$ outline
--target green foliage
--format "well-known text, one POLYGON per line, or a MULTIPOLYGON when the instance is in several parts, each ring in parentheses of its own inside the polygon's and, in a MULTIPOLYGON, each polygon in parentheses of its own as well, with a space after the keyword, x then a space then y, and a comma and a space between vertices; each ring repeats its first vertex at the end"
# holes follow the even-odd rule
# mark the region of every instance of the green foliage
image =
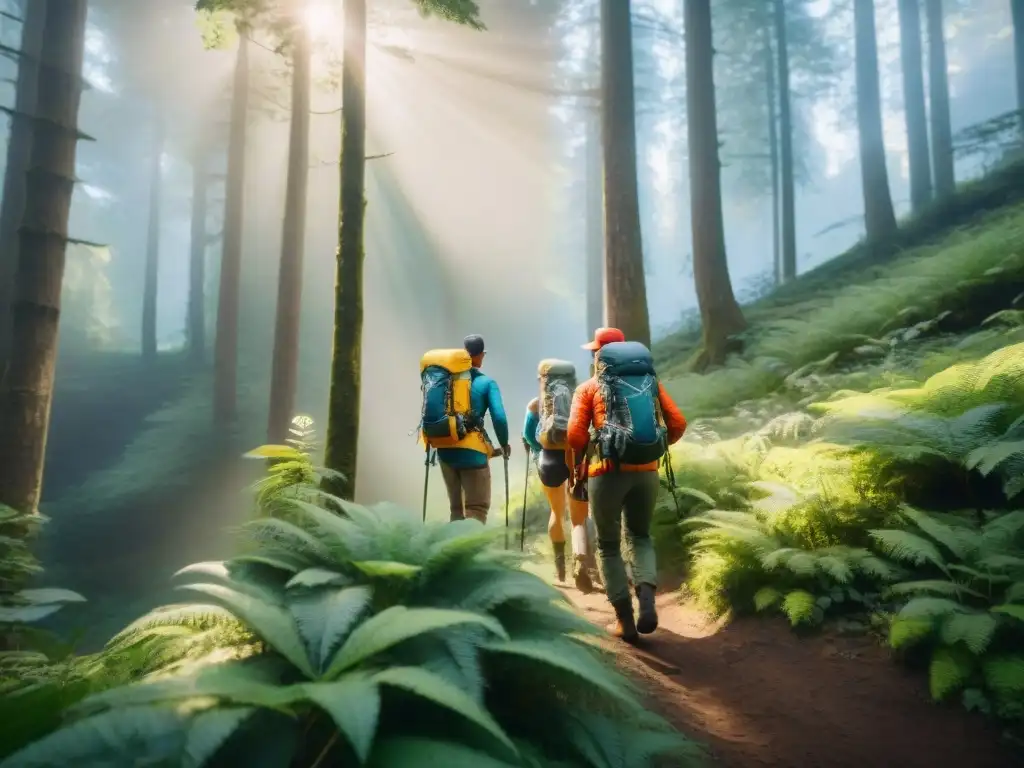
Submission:
POLYGON ((183 589, 202 595, 205 602, 164 607, 139 619, 111 640, 98 662, 104 670, 130 670, 138 680, 95 693, 69 709, 65 725, 7 760, 4 767, 95 764, 210 765, 423 765, 425 761, 478 766, 643 766, 662 753, 695 757, 694 748, 641 706, 638 694, 592 641, 596 629, 570 609, 561 593, 518 567, 518 558, 493 547, 496 534, 471 521, 423 526, 415 517, 387 506, 369 510, 306 487, 276 494, 269 515, 244 524, 245 553, 223 562, 199 563, 182 570, 183 589))
POLYGON ((974 514, 940 518, 906 506, 902 512, 910 529, 884 529, 871 532, 879 547, 891 557, 916 567, 915 579, 894 584, 889 592, 906 600, 890 625, 889 644, 895 649, 923 648, 930 656, 929 674, 931 695, 938 701, 964 689, 972 691, 970 700, 983 695, 995 702, 997 714, 1024 714, 1024 656, 1019 654, 1024 645, 1024 510, 993 515, 982 525, 973 522, 974 514))
POLYGON ((7 506, 0 505, 0 600, 5 598, 20 590, 27 582, 42 570, 31 552, 28 545, 46 519, 40 515, 22 514, 7 506))
POLYGON ((411 0, 424 18, 436 16, 445 20, 470 27, 477 30, 484 30, 485 26, 480 18, 480 10, 476 0, 411 0))

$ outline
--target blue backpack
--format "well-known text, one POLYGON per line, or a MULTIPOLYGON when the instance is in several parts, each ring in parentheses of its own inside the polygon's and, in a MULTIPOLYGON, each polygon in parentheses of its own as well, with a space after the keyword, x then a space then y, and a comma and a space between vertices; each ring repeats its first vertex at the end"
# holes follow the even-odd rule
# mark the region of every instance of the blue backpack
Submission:
POLYGON ((667 450, 666 432, 660 406, 658 381, 650 351, 642 343, 626 341, 607 344, 598 351, 596 358, 595 373, 600 394, 606 406, 605 424, 597 431, 596 442, 600 457, 613 462, 635 465, 646 464, 660 460, 667 450))

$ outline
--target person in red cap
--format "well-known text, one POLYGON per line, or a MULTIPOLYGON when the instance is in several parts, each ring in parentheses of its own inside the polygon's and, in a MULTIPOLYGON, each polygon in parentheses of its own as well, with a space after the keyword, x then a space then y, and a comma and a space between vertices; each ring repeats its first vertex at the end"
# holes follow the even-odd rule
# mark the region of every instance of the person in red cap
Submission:
POLYGON ((617 617, 610 633, 628 642, 635 642, 640 634, 651 634, 659 625, 655 603, 656 581, 656 558, 649 530, 660 487, 658 472, 659 458, 682 437, 687 425, 684 416, 658 380, 649 351, 642 343, 626 342, 623 332, 616 328, 598 328, 592 341, 582 347, 594 351, 595 374, 575 390, 567 431, 567 442, 573 454, 573 485, 586 481, 591 513, 597 528, 599 563, 606 593, 617 617), (620 550, 623 515, 628 539, 633 543, 629 575, 620 550), (629 587, 631 574, 640 607, 635 619, 629 587))
POLYGON ((581 346, 582 349, 588 350, 595 352, 599 350, 606 344, 617 342, 623 342, 626 340, 622 331, 618 328, 606 327, 596 329, 593 340, 581 346))

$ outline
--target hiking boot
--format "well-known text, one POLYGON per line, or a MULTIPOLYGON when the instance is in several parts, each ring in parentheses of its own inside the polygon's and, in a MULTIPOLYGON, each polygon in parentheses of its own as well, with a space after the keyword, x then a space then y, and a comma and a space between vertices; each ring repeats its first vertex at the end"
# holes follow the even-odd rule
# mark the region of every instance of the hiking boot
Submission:
POLYGON ((557 581, 561 583, 565 583, 566 577, 565 542, 553 542, 555 568, 557 581))
POLYGON ((592 579, 584 557, 577 554, 574 558, 574 569, 573 573, 574 579, 574 584, 577 590, 584 594, 589 594, 594 591, 592 579))
POLYGON ((638 600, 638 616, 636 622, 637 631, 642 634, 651 634, 658 628, 658 619, 655 601, 655 586, 645 583, 636 588, 636 593, 638 600))
POLYGON ((598 566, 596 557, 594 554, 590 554, 584 557, 585 566, 590 575, 590 578, 593 584, 597 586, 603 586, 603 581, 600 574, 600 570, 598 566))
POLYGON ((616 620, 613 624, 609 625, 608 630, 611 635, 628 643, 635 643, 638 639, 637 628, 634 621, 632 601, 629 597, 611 604, 616 615, 616 620))

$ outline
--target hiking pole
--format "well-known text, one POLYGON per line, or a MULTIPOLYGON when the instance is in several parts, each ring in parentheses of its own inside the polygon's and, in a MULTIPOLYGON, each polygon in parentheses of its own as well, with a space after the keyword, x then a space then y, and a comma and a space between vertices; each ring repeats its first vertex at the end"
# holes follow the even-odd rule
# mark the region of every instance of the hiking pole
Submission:
POLYGON ((428 495, 429 476, 429 472, 431 464, 431 452, 429 444, 426 449, 425 458, 425 472, 423 492, 422 519, 425 524, 426 519, 428 495))
POLYGON ((527 452, 525 478, 524 482, 523 505, 521 519, 521 552, 524 552, 525 543, 526 521, 527 497, 528 484, 530 471, 530 456, 527 452))
POLYGON ((504 475, 505 495, 505 550, 509 548, 508 536, 509 530, 509 474, 508 470, 509 466, 509 456, 503 454, 504 475))

